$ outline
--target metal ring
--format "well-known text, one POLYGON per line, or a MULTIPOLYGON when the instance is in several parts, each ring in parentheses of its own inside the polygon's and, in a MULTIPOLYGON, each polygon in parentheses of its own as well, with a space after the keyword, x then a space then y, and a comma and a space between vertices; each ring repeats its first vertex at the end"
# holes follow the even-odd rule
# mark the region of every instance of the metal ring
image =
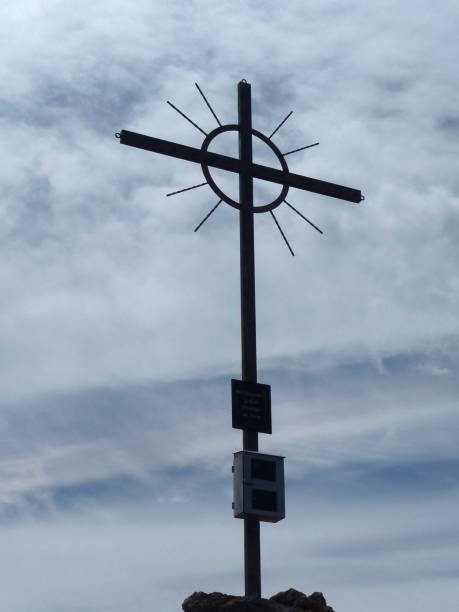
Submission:
POLYGON ((116 134, 115 132, 115 136, 118 140, 120 138, 120 134, 118 131, 116 134))
MULTIPOLYGON (((206 180, 211 188, 218 197, 233 207, 239 210, 241 209, 240 203, 227 196, 216 184, 211 175, 207 164, 201 161, 201 167, 206 180)), ((252 128, 251 131, 252 135, 260 139, 269 146, 278 159, 282 167, 283 172, 288 174, 288 167, 282 154, 278 148, 262 133, 252 128)), ((218 127, 208 134, 204 140, 201 147, 201 151, 206 152, 210 143, 215 137, 224 132, 231 131, 239 131, 239 124, 229 124, 227 125, 218 127)), ((283 185, 281 192, 277 198, 268 204, 260 206, 253 206, 252 211, 256 213, 266 212, 272 210, 281 204, 286 197, 289 189, 289 185, 283 185)))

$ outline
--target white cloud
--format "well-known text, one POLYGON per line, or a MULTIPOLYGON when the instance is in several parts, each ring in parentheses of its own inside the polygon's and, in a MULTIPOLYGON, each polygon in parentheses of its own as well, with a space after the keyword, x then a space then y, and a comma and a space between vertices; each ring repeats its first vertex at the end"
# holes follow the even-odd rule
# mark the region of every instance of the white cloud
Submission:
POLYGON ((268 132, 292 106, 296 112, 275 137, 282 149, 320 139, 321 146, 288 159, 293 170, 361 188, 367 197, 366 205, 356 207, 296 192, 289 199, 326 231, 323 239, 287 209, 278 215, 297 254, 292 261, 271 219, 257 219, 258 304, 260 357, 323 349, 405 351, 457 331, 457 241, 446 240, 458 205, 453 151, 438 126, 443 117, 454 116, 456 84, 444 67, 445 49, 455 52, 455 37, 443 16, 456 10, 445 5, 441 19, 422 6, 415 13, 408 6, 396 22, 388 10, 355 5, 344 12, 336 5, 294 5, 298 19, 274 6, 250 4, 236 14, 229 5, 200 2, 181 11, 142 4, 129 11, 119 3, 89 7, 78 16, 58 4, 39 10, 37 3, 9 16, 32 36, 24 43, 14 28, 2 79, 9 84, 5 96, 4 144, 8 148, 2 177, 12 190, 2 215, 8 230, 2 276, 8 295, 3 336, 8 350, 4 386, 10 395, 83 385, 181 375, 238 360, 237 220, 234 211, 220 208, 196 237, 191 230, 213 204, 215 198, 205 190, 165 200, 169 189, 199 182, 200 169, 181 162, 118 147, 112 133, 124 127, 198 145, 201 135, 163 103, 169 97, 207 129, 214 121, 192 84, 198 79, 224 122, 236 120, 235 81, 243 75, 253 81, 254 124, 268 132), (50 191, 36 194, 37 204, 32 205, 27 186, 40 179, 50 191), (192 348, 201 343, 214 349, 197 353, 192 348), (147 22, 156 23, 153 37, 147 22), (243 33, 250 26, 250 41, 243 33), (20 306, 28 304, 28 317, 20 306))
MULTIPOLYGON (((150 609, 153 595, 165 611, 176 609, 181 597, 198 587, 198 573, 209 567, 208 589, 239 589, 242 551, 234 541, 236 526, 224 528, 229 557, 214 548, 221 526, 184 513, 196 498, 174 472, 166 487, 164 471, 194 468, 221 482, 241 433, 229 433, 229 391, 218 377, 239 375, 239 237, 236 211, 222 205, 196 235, 192 230, 216 202, 207 187, 166 199, 167 192, 201 182, 200 167, 120 146, 113 133, 125 128, 200 147, 202 135, 164 103, 169 98, 207 131, 216 124, 193 85, 198 80, 223 123, 237 121, 236 84, 243 77, 252 83, 254 127, 268 134, 292 108, 295 112, 273 139, 283 152, 319 140, 320 146, 286 158, 292 171, 362 189, 367 199, 360 207, 292 190, 288 200, 326 232, 322 237, 284 206, 276 212, 296 255, 292 259, 269 216, 256 218, 257 310, 260 379, 273 385, 273 438, 263 437, 263 450, 285 454, 292 483, 332 473, 364 487, 367 475, 388 466, 437 465, 457 460, 458 274, 457 86, 457 3, 381 3, 290 2, 288 8, 272 1, 178 3, 79 2, 78 9, 60 1, 3 2, 0 21, 1 89, 0 315, 0 444, 1 502, 28 514, 35 503, 47 506, 49 524, 29 524, 19 515, 16 525, 2 528, 1 574, 8 611, 35 612, 58 610, 150 609), (81 516, 62 516, 55 492, 105 482, 120 476, 143 484, 161 504, 160 532, 145 520, 136 527, 108 513, 106 529, 88 509, 82 496, 81 516), (165 521, 166 507, 184 509, 177 526, 165 521), (162 577, 151 586, 151 567, 162 577), (158 567, 157 541, 165 552, 158 567), (197 548, 200 556, 191 563, 190 550, 197 548)), ((455 545, 412 550, 426 530, 434 533, 454 503, 426 491, 421 502, 398 508, 395 482, 382 510, 367 500, 341 521, 338 507, 266 531, 274 557, 265 565, 273 592, 311 578, 310 591, 321 587, 337 611, 353 610, 359 594, 368 601, 360 607, 422 609, 451 606, 449 574, 454 573, 455 545), (392 547, 375 554, 392 522, 392 547), (338 554, 355 543, 351 560, 338 554), (289 543, 281 554, 280 535, 289 543)))
MULTIPOLYGON (((60 610, 64 606, 70 610, 136 609, 142 612, 160 605, 165 612, 177 610, 184 598, 196 590, 225 590, 236 594, 242 591, 242 522, 233 520, 220 501, 210 507, 195 503, 192 514, 186 507, 161 504, 123 515, 101 511, 61 517, 51 523, 26 523, 2 533, 1 575, 8 587, 4 592, 4 604, 12 612, 35 612, 60 610)), ((444 609, 452 612, 456 582, 451 579, 456 567, 457 541, 451 538, 455 532, 457 497, 439 497, 424 507, 412 500, 401 503, 325 504, 305 492, 291 500, 288 519, 278 525, 262 525, 263 594, 267 596, 291 586, 307 592, 322 590, 331 606, 344 612, 355 609, 356 602, 368 601, 376 612, 386 610, 388 604, 403 600, 406 609, 414 612, 419 603, 415 590, 424 594, 422 605, 427 608, 443 598, 445 586, 448 594, 444 609), (441 527, 434 518, 440 512, 444 515, 441 527), (387 596, 381 599, 379 594, 383 588, 387 596)))

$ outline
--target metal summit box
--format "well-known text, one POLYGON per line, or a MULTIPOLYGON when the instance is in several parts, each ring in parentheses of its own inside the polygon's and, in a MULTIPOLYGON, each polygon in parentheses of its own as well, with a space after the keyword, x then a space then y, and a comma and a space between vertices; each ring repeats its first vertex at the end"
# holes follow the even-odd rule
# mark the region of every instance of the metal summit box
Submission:
POLYGON ((234 497, 233 506, 234 518, 255 518, 261 521, 278 522, 285 517, 284 457, 259 453, 254 451, 239 451, 234 453, 233 476, 234 497))

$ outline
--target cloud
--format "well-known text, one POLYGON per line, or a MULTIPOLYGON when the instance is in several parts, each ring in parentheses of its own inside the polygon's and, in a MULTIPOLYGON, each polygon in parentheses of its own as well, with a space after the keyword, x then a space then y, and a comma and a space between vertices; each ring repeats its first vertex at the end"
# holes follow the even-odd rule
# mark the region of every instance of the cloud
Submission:
POLYGON ((59 4, 42 12, 32 3, 23 13, 12 13, 14 37, 34 19, 34 31, 27 43, 10 45, 3 77, 10 84, 4 95, 3 135, 7 163, 2 176, 10 194, 3 212, 5 237, 1 277, 8 296, 3 329, 5 388, 9 396, 66 388, 191 374, 216 364, 223 368, 238 358, 237 220, 234 211, 221 207, 196 236, 190 231, 215 203, 209 191, 192 192, 166 201, 167 191, 199 182, 199 169, 181 162, 118 147, 113 133, 124 127, 199 146, 201 135, 163 103, 170 98, 208 130, 214 121, 192 84, 197 78, 225 122, 236 120, 234 81, 243 75, 253 81, 255 126, 270 132, 292 106, 296 112, 275 137, 282 150, 318 139, 322 146, 289 159, 292 170, 361 188, 367 197, 366 204, 357 208, 301 193, 291 194, 291 202, 325 230, 325 237, 316 236, 290 210, 279 210, 279 217, 297 255, 291 261, 276 229, 267 218, 257 218, 257 259, 260 356, 337 349, 405 351, 457 331, 456 240, 446 241, 457 208, 456 171, 437 118, 451 116, 449 105, 456 83, 446 78, 442 62, 454 39, 442 16, 443 45, 439 46, 425 7, 414 14, 409 8, 396 23, 382 8, 369 11, 357 4, 345 13, 334 4, 307 7, 296 5, 298 20, 273 5, 261 20, 256 2, 235 16, 227 3, 217 7, 203 1, 183 12, 140 4, 133 13, 118 3, 110 6, 109 19, 101 5, 90 7, 78 17, 59 4), (149 37, 147 22, 163 24, 149 37), (192 350, 200 342, 214 349, 210 352, 192 350), (252 38, 238 46, 249 26, 252 38), (268 72, 263 68, 267 54, 273 64, 268 72))
MULTIPOLYGON (((291 109, 294 113, 273 138, 282 152, 320 140, 321 145, 286 158, 291 171, 361 189, 367 199, 359 207, 291 189, 288 200, 325 232, 322 237, 285 206, 276 214, 296 254, 292 259, 270 217, 259 214, 255 220, 259 378, 273 389, 273 437, 262 436, 262 450, 287 455, 288 520, 262 533, 267 589, 322 589, 335 609, 354 610, 356 598, 369 609, 450 607, 457 545, 452 519, 457 503, 458 234, 457 125, 457 5, 447 1, 434 11, 428 2, 401 4, 388 0, 378 4, 292 1, 288 8, 271 1, 175 3, 79 2, 78 11, 63 2, 26 0, 3 5, 0 32, 2 92, 0 98, 2 200, 0 204, 0 376, 1 572, 5 605, 13 612, 150 609, 152 597, 163 610, 171 610, 194 589, 239 591, 242 582, 240 524, 231 519, 230 454, 240 448, 240 432, 230 430, 229 377, 239 377, 239 231, 236 211, 222 204, 196 234, 192 231, 217 201, 207 186, 166 199, 165 193, 202 182, 199 166, 120 146, 114 133, 126 128, 198 147, 203 135, 165 104, 169 99, 207 131, 216 124, 193 84, 198 81, 223 123, 237 122, 236 83, 243 77, 252 83, 253 126, 268 135, 291 109)), ((276 192, 261 186, 256 197, 270 197, 276 192)), ((215 149, 232 146, 221 139, 215 149)))
MULTIPOLYGON (((185 480, 180 485, 180 475, 192 469, 227 483, 232 454, 240 447, 240 432, 231 429, 229 376, 185 381, 54 394, 20 405, 4 405, 2 430, 5 443, 0 457, 2 476, 2 499, 8 516, 16 506, 22 515, 35 512, 37 499, 40 510, 59 509, 62 497, 91 504, 106 500, 106 491, 121 490, 112 503, 121 503, 123 498, 186 499, 195 496, 185 480)), ((457 376, 439 377, 429 364, 444 369, 457 368, 454 357, 438 353, 431 356, 414 354, 383 361, 382 368, 371 362, 319 366, 319 360, 282 369, 277 366, 260 372, 261 379, 272 384, 274 436, 261 436, 262 451, 287 455, 287 477, 295 482, 305 478, 330 479, 330 487, 340 489, 341 478, 366 488, 368 480, 389 481, 393 496, 397 495, 399 478, 404 474, 404 482, 418 483, 421 473, 428 473, 438 464, 436 480, 449 481, 447 466, 457 461, 457 376)))
MULTIPOLYGON (((2 533, 3 546, 0 561, 3 579, 10 585, 5 594, 5 603, 12 612, 25 610, 42 611, 41 602, 50 610, 59 610, 66 602, 76 610, 129 609, 133 606, 140 611, 151 609, 153 601, 165 610, 174 610, 194 590, 212 591, 223 588, 235 594, 242 591, 242 522, 233 520, 227 502, 210 495, 203 504, 198 501, 191 507, 157 504, 122 513, 100 510, 68 515, 47 523, 26 523, 2 533), (28 589, 19 588, 27 581, 28 589)), ((455 534, 457 496, 438 496, 425 506, 407 498, 398 504, 357 500, 331 504, 318 499, 309 489, 292 491, 287 520, 274 526, 263 524, 262 531, 263 594, 268 596, 291 585, 308 592, 317 589, 323 590, 330 604, 347 612, 355 607, 355 598, 370 600, 376 612, 386 609, 387 603, 404 600, 408 610, 414 610, 419 601, 412 591, 417 588, 426 595, 424 601, 444 597, 445 587, 450 598, 454 598, 457 545, 455 534), (444 518, 441 526, 434 518, 440 510, 444 518), (382 588, 387 594, 386 598, 377 597, 382 588)))

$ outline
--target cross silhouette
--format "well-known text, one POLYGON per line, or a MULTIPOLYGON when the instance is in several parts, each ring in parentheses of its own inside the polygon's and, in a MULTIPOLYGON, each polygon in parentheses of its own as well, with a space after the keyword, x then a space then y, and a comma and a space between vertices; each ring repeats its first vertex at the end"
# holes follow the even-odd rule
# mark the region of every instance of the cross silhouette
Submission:
MULTIPOLYGON (((363 198, 360 190, 355 189, 289 172, 283 156, 278 149, 270 139, 256 130, 249 128, 247 141, 239 159, 211 152, 207 150, 210 143, 217 135, 226 131, 241 131, 241 124, 229 124, 215 129, 207 135, 200 149, 125 130, 120 131, 120 143, 156 153, 166 155, 201 164, 203 172, 211 187, 221 198, 236 208, 240 208, 240 204, 226 196, 222 197, 222 192, 215 184, 208 171, 208 166, 236 173, 242 173, 251 177, 307 191, 356 203, 360 203, 363 198), (271 148, 283 166, 282 170, 258 164, 252 162, 251 155, 243 154, 252 144, 248 142, 252 135, 257 136, 271 148)), ((286 193, 280 201, 278 197, 273 203, 263 206, 255 206, 253 212, 265 212, 278 206, 285 198, 286 193)), ((250 87, 247 83, 242 83, 243 86, 250 87)))
MULTIPOLYGON (((299 189, 355 203, 361 202, 364 198, 359 190, 289 172, 285 156, 300 149, 282 154, 270 139, 288 117, 268 137, 252 128, 251 105, 251 86, 244 80, 238 83, 238 124, 222 125, 198 85, 198 90, 220 126, 207 134, 171 103, 169 104, 204 134, 205 138, 200 149, 124 130, 117 134, 122 144, 200 164, 207 183, 220 199, 217 206, 223 201, 239 210, 240 230, 241 313, 242 381, 257 383, 254 235, 253 214, 269 211, 293 255, 292 251, 272 210, 284 202, 317 229, 314 225, 285 200, 290 187, 299 189), (239 159, 207 151, 211 141, 225 131, 237 131, 239 143, 239 159), (217 186, 210 173, 209 166, 239 174, 239 202, 230 198, 217 186), (258 206, 253 205, 253 178, 269 181, 283 186, 280 195, 269 204, 258 206), (252 139, 253 135, 263 141, 272 151, 280 162, 281 170, 253 163, 252 152, 252 139)), ((260 523, 258 519, 244 518, 244 551, 245 595, 261 597, 260 544, 260 523)), ((243 430, 243 450, 258 451, 258 431, 243 430)))

